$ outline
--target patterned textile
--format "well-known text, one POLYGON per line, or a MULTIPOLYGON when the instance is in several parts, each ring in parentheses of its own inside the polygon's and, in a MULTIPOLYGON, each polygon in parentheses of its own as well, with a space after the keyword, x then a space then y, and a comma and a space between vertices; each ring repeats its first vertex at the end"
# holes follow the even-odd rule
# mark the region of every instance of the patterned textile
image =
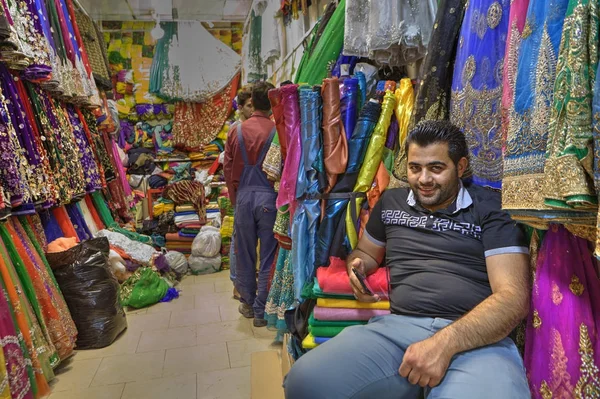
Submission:
POLYGON ((509 210, 530 210, 529 214, 546 208, 542 188, 544 176, 544 165, 548 135, 548 127, 553 101, 558 49, 568 0, 531 0, 528 8, 527 21, 523 30, 514 95, 514 105, 510 111, 510 119, 507 139, 504 153, 503 208, 509 210))
POLYGON ((476 184, 500 190, 502 183, 502 169, 503 165, 502 152, 501 117, 502 79, 510 5, 509 0, 471 0, 467 9, 461 31, 454 69, 450 107, 450 120, 464 132, 469 148, 472 180, 476 184))
POLYGON ((526 336, 525 363, 533 399, 562 398, 592 398, 600 392, 600 375, 598 368, 600 357, 600 340, 598 340, 598 320, 600 320, 600 284, 596 274, 596 263, 585 240, 572 235, 564 227, 553 224, 545 236, 537 258, 531 302, 531 311, 528 321, 526 336))
POLYGON ((163 193, 163 198, 172 200, 176 204, 193 204, 195 211, 198 213, 200 224, 206 224, 206 211, 204 187, 201 183, 194 181, 181 181, 168 186, 163 193))
POLYGON ((554 87, 554 100, 548 128, 548 139, 543 187, 546 205, 559 208, 580 208, 595 209, 598 202, 593 184, 592 162, 593 158, 592 141, 592 109, 593 87, 596 77, 596 70, 598 63, 598 55, 600 20, 598 2, 586 0, 570 0, 565 19, 556 70, 556 79, 554 87))
POLYGON ((422 120, 441 119, 448 119, 453 69, 457 43, 466 5, 466 0, 439 0, 436 20, 426 56, 421 67, 420 83, 415 102, 415 107, 411 121, 411 128, 422 120))
POLYGON ((172 132, 173 136, 173 142, 175 147, 186 151, 200 151, 204 145, 208 144, 217 136, 230 113, 232 108, 232 102, 236 94, 240 77, 238 74, 225 89, 206 102, 202 103, 178 103, 176 106, 172 132))

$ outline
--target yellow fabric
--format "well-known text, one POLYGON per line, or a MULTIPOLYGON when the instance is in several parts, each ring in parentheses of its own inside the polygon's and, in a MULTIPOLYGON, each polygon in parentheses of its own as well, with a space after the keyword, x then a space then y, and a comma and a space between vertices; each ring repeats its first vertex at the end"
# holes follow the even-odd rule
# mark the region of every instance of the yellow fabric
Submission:
MULTIPOLYGON (((11 399, 11 395, 9 383, 9 378, 8 373, 6 367, 6 363, 3 351, 0 351, 0 383, 3 388, 0 392, 0 399, 11 399)), ((15 339, 17 337, 10 337, 15 339)), ((13 371, 19 371, 17 370, 10 370, 13 371)))
POLYGON ((193 205, 182 205, 176 207, 176 212, 184 212, 195 211, 195 209, 193 205))
POLYGON ((234 218, 230 216, 226 216, 223 220, 221 228, 220 233, 222 237, 232 237, 233 233, 234 225, 234 218))
POLYGON ((390 301, 381 301, 374 303, 368 303, 360 302, 356 300, 344 299, 322 298, 317 298, 317 306, 321 307, 332 308, 362 309, 386 310, 390 310, 390 301))
MULTIPOLYGON (((387 138, 387 134, 393 113, 396 106, 396 99, 394 95, 391 91, 386 91, 383 102, 381 114, 370 141, 364 159, 365 160, 362 166, 356 183, 353 192, 361 192, 365 193, 370 189, 382 159, 383 150, 387 138)), ((360 216, 360 210, 365 198, 357 198, 349 203, 346 216, 347 234, 350 244, 354 250, 358 242, 358 233, 355 228, 356 222, 352 217, 351 207, 355 206, 357 211, 356 214, 360 216)))
POLYGON ((302 347, 305 349, 313 349, 317 347, 318 346, 315 342, 315 337, 311 334, 309 333, 305 338, 302 343, 302 347))
POLYGON ((408 77, 400 81, 399 88, 395 91, 396 106, 394 111, 399 125, 399 138, 398 142, 402 149, 408 134, 409 125, 414 105, 414 91, 412 83, 408 77))
POLYGON ((153 209, 153 215, 155 216, 159 216, 163 214, 164 212, 165 204, 161 203, 157 203, 159 204, 154 204, 153 209))

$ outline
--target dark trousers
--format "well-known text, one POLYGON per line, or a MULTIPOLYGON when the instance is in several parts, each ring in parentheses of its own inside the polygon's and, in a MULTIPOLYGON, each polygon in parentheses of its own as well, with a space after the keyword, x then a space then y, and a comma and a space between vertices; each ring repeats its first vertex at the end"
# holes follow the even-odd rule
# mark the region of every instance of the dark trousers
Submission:
POLYGON ((236 276, 235 285, 241 296, 241 301, 253 307, 255 318, 264 319, 264 311, 268 295, 268 288, 270 273, 278 243, 274 236, 273 229, 277 213, 275 204, 276 194, 267 192, 238 193, 235 216, 236 276), (258 241, 260 239, 260 265, 257 283, 256 274, 257 250, 258 241))

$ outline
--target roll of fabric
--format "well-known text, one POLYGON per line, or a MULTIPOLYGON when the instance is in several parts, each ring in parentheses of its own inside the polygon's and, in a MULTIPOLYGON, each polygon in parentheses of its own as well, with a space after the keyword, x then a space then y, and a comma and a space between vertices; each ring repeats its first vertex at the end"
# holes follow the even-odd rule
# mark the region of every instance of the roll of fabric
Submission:
POLYGON ((359 114, 362 109, 362 107, 366 104, 367 98, 367 82, 365 74, 360 71, 355 73, 354 77, 358 80, 359 93, 358 102, 358 112, 359 114))
POLYGON ((346 327, 338 327, 328 326, 330 327, 324 326, 325 327, 317 326, 319 327, 311 326, 309 325, 308 329, 310 333, 314 336, 325 337, 334 337, 340 334, 346 327))
POLYGON ((360 320, 367 321, 374 317, 389 315, 390 311, 389 310, 373 309, 364 309, 342 308, 327 308, 319 306, 314 307, 314 316, 317 320, 330 321, 345 321, 360 320))
POLYGON ((315 327, 347 327, 355 325, 363 325, 367 324, 367 321, 356 320, 354 321, 344 321, 340 320, 336 321, 331 320, 325 321, 316 319, 313 311, 309 318, 308 325, 315 327))
POLYGON ((290 211, 292 215, 295 209, 296 195, 296 188, 300 162, 302 155, 302 150, 300 134, 300 126, 301 122, 300 115, 298 85, 288 85, 281 88, 283 106, 284 110, 285 126, 287 149, 287 155, 282 174, 279 192, 276 204, 278 208, 286 205, 290 205, 290 211))
MULTIPOLYGON (((396 104, 396 99, 391 91, 386 91, 382 106, 382 111, 368 146, 365 156, 365 161, 362 165, 357 182, 354 188, 353 192, 367 192, 370 188, 382 160, 382 155, 387 133, 396 104)), ((348 208, 346 216, 346 221, 347 235, 351 246, 354 250, 358 242, 358 235, 356 225, 357 221, 352 216, 353 212, 349 207, 354 206, 356 210, 360 210, 365 198, 358 198, 352 201, 348 208)), ((361 213, 357 211, 356 214, 361 213)))
POLYGON ((315 342, 315 338, 312 334, 308 334, 302 342, 302 347, 307 350, 316 348, 318 346, 315 342))
POLYGON ((322 91, 323 105, 323 156, 328 185, 324 192, 329 193, 335 185, 338 175, 345 172, 348 160, 348 145, 343 122, 341 118, 339 82, 338 78, 330 78, 323 81, 322 91))
POLYGON ((393 173, 396 178, 403 181, 406 181, 407 167, 407 155, 404 148, 405 142, 409 132, 409 126, 415 102, 413 85, 410 79, 406 78, 400 81, 399 88, 395 90, 396 105, 394 113, 398 122, 399 130, 399 139, 398 137, 399 149, 395 161, 393 173))
POLYGON ((53 208, 52 212, 61 229, 63 233, 64 237, 73 237, 78 238, 78 241, 82 239, 78 234, 72 223, 66 210, 63 206, 58 208, 53 208))
POLYGON ((318 298, 323 298, 344 299, 348 299, 352 300, 355 299, 354 295, 352 294, 343 294, 325 293, 323 292, 318 283, 318 281, 315 277, 312 292, 313 297, 318 298))
POLYGON ((286 129, 285 121, 284 108, 283 103, 282 94, 280 89, 273 89, 269 91, 268 95, 271 105, 271 107, 277 130, 281 152, 281 156, 282 160, 286 159, 287 152, 286 137, 285 129, 286 129))
POLYGON ((316 345, 320 345, 330 340, 332 338, 328 337, 314 337, 314 341, 316 345))
MULTIPOLYGON (((332 191, 332 194, 351 192, 356 183, 360 168, 363 162, 368 143, 374 130, 381 112, 381 105, 376 101, 369 101, 362 110, 352 137, 348 143, 348 160, 345 174, 341 177, 332 191)), ((325 207, 324 216, 319 227, 317 242, 315 266, 325 266, 329 264, 329 260, 333 247, 334 237, 340 237, 336 245, 345 238, 345 223, 340 223, 347 208, 349 199, 328 199, 325 203, 325 207), (338 234, 335 234, 340 228, 344 230, 338 234)), ((337 248, 341 248, 341 244, 337 248)))
POLYGON ((373 303, 367 303, 361 302, 354 300, 334 299, 326 298, 317 298, 317 306, 321 307, 332 308, 360 309, 383 310, 389 310, 390 306, 390 301, 381 301, 373 303))
MULTIPOLYGON (((353 293, 347 271, 346 262, 338 258, 331 258, 329 267, 324 267, 318 268, 316 273, 319 286, 324 293, 341 294, 347 294, 352 295, 353 293)), ((388 268, 384 267, 379 267, 376 272, 367 276, 367 282, 376 295, 387 298, 389 294, 388 272, 388 268)))
POLYGON ((359 81, 355 78, 346 78, 340 86, 340 99, 341 115, 347 139, 351 139, 356 123, 358 114, 357 110, 360 91, 359 88, 359 81))

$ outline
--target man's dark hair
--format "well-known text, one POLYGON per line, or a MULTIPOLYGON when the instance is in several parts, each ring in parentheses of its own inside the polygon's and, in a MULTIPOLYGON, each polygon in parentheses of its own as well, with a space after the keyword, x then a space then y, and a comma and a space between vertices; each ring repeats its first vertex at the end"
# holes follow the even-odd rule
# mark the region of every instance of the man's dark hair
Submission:
POLYGON ((266 112, 271 111, 271 105, 268 96, 268 91, 275 88, 271 83, 262 81, 255 84, 252 91, 252 102, 255 110, 266 112))
POLYGON ((449 156, 456 166, 462 157, 468 158, 469 153, 465 137, 462 131, 453 124, 448 121, 428 120, 420 123, 410 132, 406 140, 405 145, 406 154, 408 154, 409 145, 413 143, 421 147, 425 147, 432 144, 443 143, 447 143, 449 150, 449 156))
POLYGON ((280 87, 283 87, 284 86, 293 84, 293 82, 289 80, 287 80, 283 82, 280 85, 280 87))
POLYGON ((243 107, 248 100, 251 99, 252 95, 252 86, 245 86, 238 92, 237 97, 237 102, 240 107, 243 107))

